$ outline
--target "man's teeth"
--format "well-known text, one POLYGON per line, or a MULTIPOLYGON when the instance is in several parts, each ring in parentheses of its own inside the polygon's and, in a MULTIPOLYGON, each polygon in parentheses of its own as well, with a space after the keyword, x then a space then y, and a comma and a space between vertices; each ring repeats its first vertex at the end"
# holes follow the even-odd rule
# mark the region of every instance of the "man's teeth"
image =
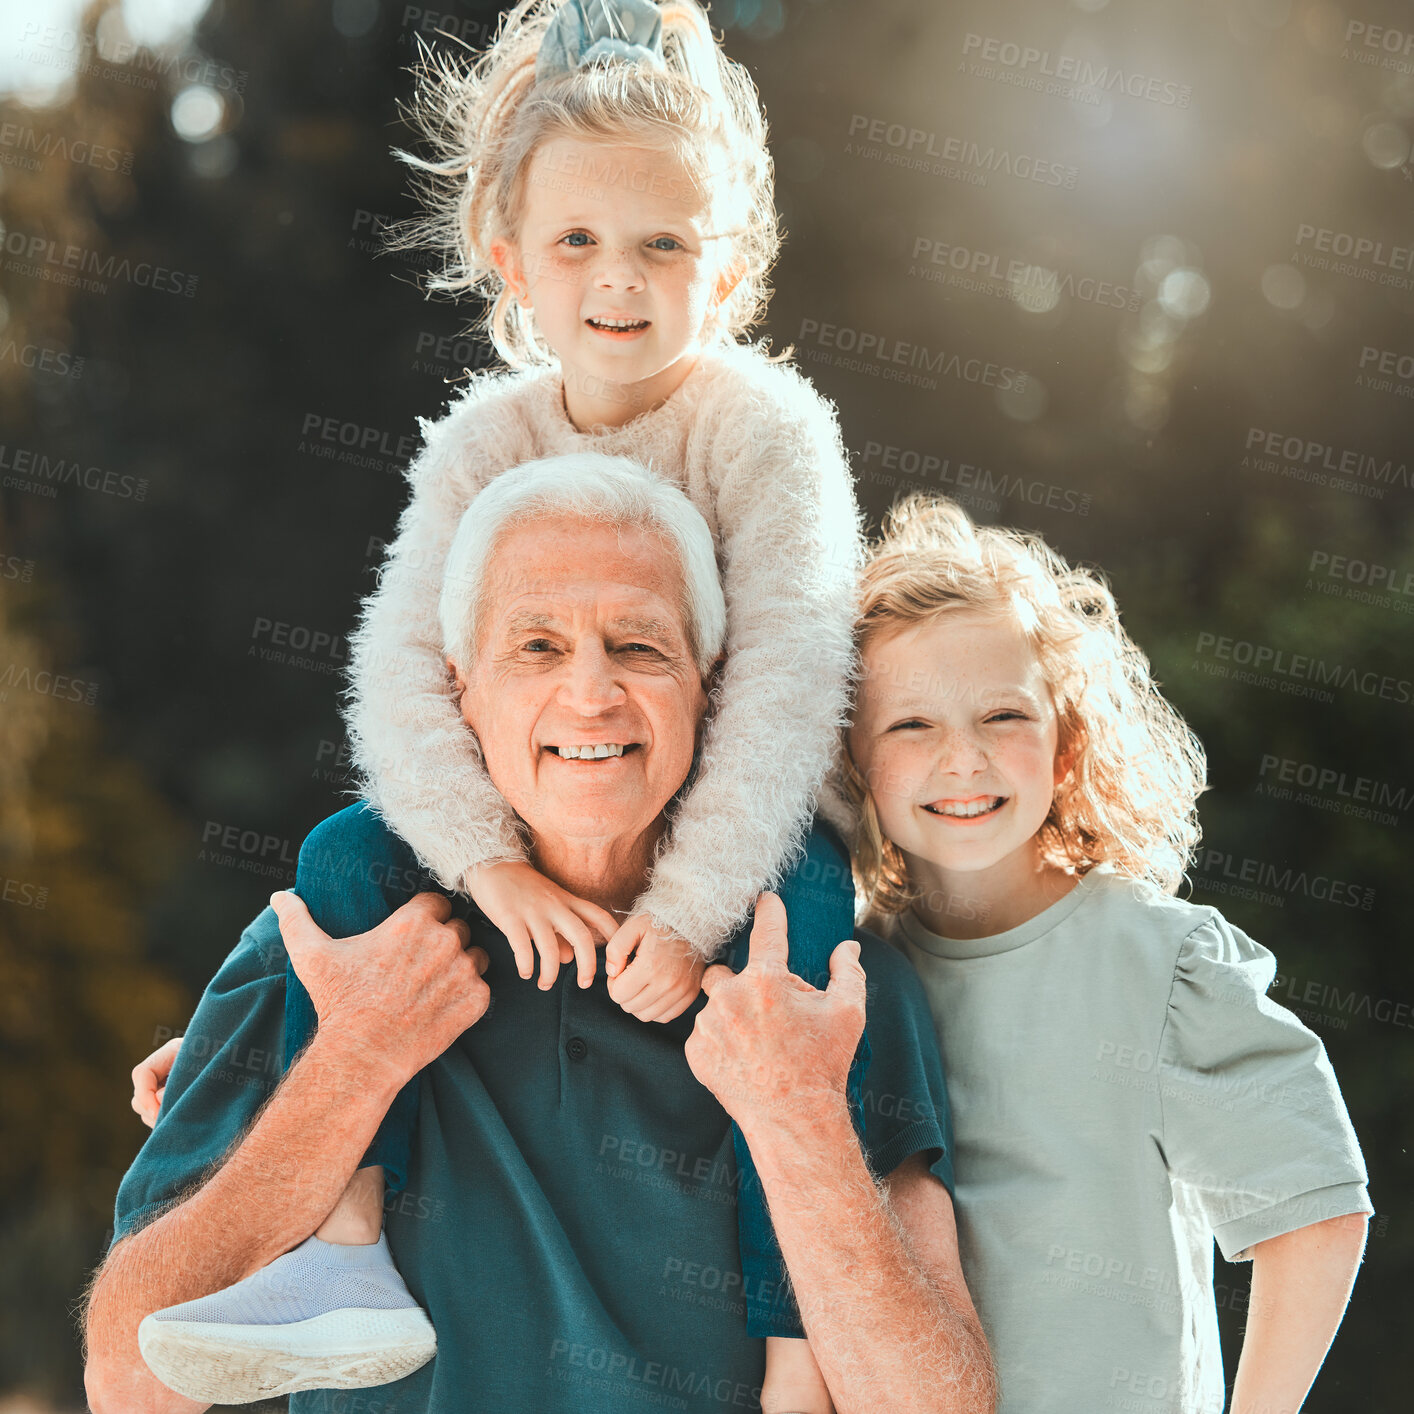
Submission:
POLYGON ((614 319, 596 317, 588 321, 595 326, 612 330, 634 329, 646 326, 648 321, 644 320, 614 319))
POLYGON ((942 802, 927 807, 933 814, 967 818, 987 813, 997 807, 1001 801, 1002 797, 986 797, 967 802, 942 802))
POLYGON ((625 749, 623 744, 599 744, 597 745, 571 746, 558 746, 553 748, 562 759, 602 759, 621 756, 625 749))

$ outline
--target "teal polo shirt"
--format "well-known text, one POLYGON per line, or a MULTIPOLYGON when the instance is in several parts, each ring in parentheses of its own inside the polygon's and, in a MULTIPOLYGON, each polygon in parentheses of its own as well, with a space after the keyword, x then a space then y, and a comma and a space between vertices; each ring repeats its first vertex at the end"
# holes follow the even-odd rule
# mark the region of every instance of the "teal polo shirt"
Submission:
MULTIPOLYGON (((688 1411, 758 1410, 765 1342, 748 1338, 737 1234, 735 1158, 729 1116, 690 1072, 682 1050, 703 999, 671 1024, 640 1023, 609 1000, 601 966, 590 989, 579 990, 568 967, 548 992, 517 976, 507 940, 471 910, 473 941, 488 951, 491 1006, 486 1015, 424 1072, 407 1189, 389 1198, 385 1228, 398 1268, 436 1326, 438 1357, 403 1381, 376 1389, 303 1393, 290 1398, 291 1414, 612 1414, 636 1408, 688 1411)), ((275 914, 267 908, 248 928, 200 1000, 167 1088, 160 1120, 120 1185, 114 1241, 138 1229, 213 1171, 281 1078, 286 957, 275 914)), ((861 940, 873 1056, 864 1086, 865 1148, 871 1171, 882 1177, 919 1151, 951 1191, 951 1132, 939 1050, 924 992, 906 958, 867 933, 861 940)))

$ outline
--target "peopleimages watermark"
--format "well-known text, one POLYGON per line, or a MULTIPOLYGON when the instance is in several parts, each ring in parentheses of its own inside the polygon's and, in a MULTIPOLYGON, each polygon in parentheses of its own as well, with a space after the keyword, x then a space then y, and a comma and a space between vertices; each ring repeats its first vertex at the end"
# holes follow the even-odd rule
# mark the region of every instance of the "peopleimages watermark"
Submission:
POLYGON ((149 480, 91 466, 85 467, 78 460, 51 456, 47 453, 30 448, 9 446, 0 442, 0 472, 5 473, 0 486, 52 498, 57 497, 58 486, 66 485, 114 496, 120 499, 146 500, 149 480))
POLYGON ((1193 864, 1195 888, 1283 906, 1287 897, 1296 895, 1342 907, 1373 911, 1375 888, 1253 857, 1241 856, 1216 848, 1199 850, 1193 864))
POLYGON ((29 692, 61 701, 93 706, 96 701, 99 683, 46 669, 12 661, 0 674, 0 703, 8 702, 10 690, 29 692))
POLYGON ((1088 517, 1093 497, 1090 493, 1009 472, 1003 472, 933 453, 868 439, 859 460, 864 468, 862 476, 873 483, 904 490, 943 485, 958 500, 976 505, 983 496, 988 511, 1000 510, 1004 499, 1013 497, 1035 507, 1088 517))
POLYGON ((1386 350, 1367 345, 1362 347, 1359 357, 1355 385, 1372 391, 1389 393, 1400 398, 1414 399, 1414 353, 1386 350))
POLYGON ((1364 65, 1394 70, 1403 74, 1414 74, 1414 30, 1404 31, 1359 20, 1348 20, 1344 32, 1345 46, 1341 56, 1364 65))
POLYGON ((1335 230, 1299 222, 1292 264, 1348 276, 1379 285, 1414 290, 1414 244, 1389 245, 1373 237, 1335 230))
POLYGON ((1340 663, 1331 663, 1316 655, 1289 652, 1276 646, 1200 630, 1194 649, 1200 660, 1194 667, 1213 676, 1227 677, 1254 685, 1279 688, 1283 692, 1327 702, 1334 700, 1332 689, 1407 705, 1414 703, 1414 684, 1409 680, 1340 663))
POLYGON ((145 260, 134 261, 125 256, 108 255, 77 245, 59 242, 44 235, 0 226, 0 253, 5 257, 2 269, 17 275, 72 287, 88 293, 106 294, 111 281, 158 292, 193 298, 200 278, 145 260))
POLYGON ((1240 464, 1243 468, 1270 471, 1287 478, 1346 491, 1381 500, 1391 485, 1408 490, 1414 482, 1407 463, 1350 448, 1338 449, 1333 445, 1277 430, 1249 426, 1245 441, 1246 452, 1240 464))
POLYGON ((797 337, 798 344, 810 343, 815 347, 800 347, 797 352, 803 358, 913 386, 936 390, 940 384, 929 374, 940 374, 968 384, 1024 392, 1028 375, 1010 366, 948 350, 937 350, 876 331, 870 331, 802 317, 797 337))
POLYGON ((1078 182, 1079 170, 1070 165, 992 145, 984 146, 974 140, 951 135, 939 136, 936 132, 857 113, 851 115, 845 154, 878 161, 884 165, 965 182, 970 185, 986 186, 991 175, 1002 175, 1072 191, 1078 182))
POLYGON ((21 30, 19 55, 29 63, 73 70, 80 74, 108 79, 125 85, 151 91, 157 88, 158 78, 173 78, 187 85, 201 84, 225 93, 244 94, 249 72, 218 63, 198 54, 167 48, 154 49, 127 39, 101 38, 81 31, 30 21, 21 30))
POLYGON ((1256 794, 1282 802, 1304 804, 1329 812, 1382 824, 1398 824, 1400 812, 1407 810, 1414 798, 1410 788, 1333 767, 1265 753, 1261 759, 1256 794))
POLYGON ((1024 307, 1051 309, 1063 295, 1085 302, 1135 313, 1143 301, 1138 291, 1112 282, 1058 271, 1017 258, 1007 258, 995 252, 966 247, 924 235, 916 235, 910 257, 909 274, 915 278, 1013 300, 1024 307))
POLYGON ((80 166, 127 175, 132 171, 134 156, 132 152, 53 132, 44 132, 27 123, 0 121, 0 164, 35 171, 40 171, 51 157, 80 166))
POLYGON ((0 343, 0 362, 8 362, 36 373, 51 374, 57 377, 78 380, 83 376, 85 359, 62 349, 40 344, 30 343, 21 344, 12 339, 0 343))
POLYGON ((962 43, 963 60, 957 71, 1074 101, 1099 103, 1101 94, 1121 95, 1169 106, 1188 108, 1192 94, 1191 86, 1071 55, 968 32, 962 43))
POLYGON ((1308 563, 1306 587, 1322 594, 1403 613, 1414 613, 1414 570, 1405 570, 1356 557, 1319 549, 1312 552, 1308 563))
POLYGON ((417 435, 409 433, 399 435, 352 420, 315 412, 309 412, 303 415, 298 450, 303 454, 344 465, 372 469, 391 474, 402 474, 418 445, 417 435))

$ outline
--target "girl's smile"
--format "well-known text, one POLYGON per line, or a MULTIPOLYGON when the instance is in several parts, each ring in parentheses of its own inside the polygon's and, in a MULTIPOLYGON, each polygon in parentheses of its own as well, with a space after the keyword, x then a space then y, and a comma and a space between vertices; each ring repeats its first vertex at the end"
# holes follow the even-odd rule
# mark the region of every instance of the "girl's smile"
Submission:
POLYGON ((1050 691, 1028 640, 1013 617, 959 607, 942 611, 932 620, 868 642, 864 655, 866 673, 850 735, 850 752, 869 790, 884 834, 904 853, 911 881, 921 893, 914 909, 942 935, 956 927, 956 912, 945 905, 955 895, 986 905, 976 911, 992 932, 1007 926, 1008 916, 1028 917, 1055 900, 1060 872, 1042 864, 1035 838, 1051 809, 1055 788, 1068 768, 1057 756, 1058 726, 1050 691))

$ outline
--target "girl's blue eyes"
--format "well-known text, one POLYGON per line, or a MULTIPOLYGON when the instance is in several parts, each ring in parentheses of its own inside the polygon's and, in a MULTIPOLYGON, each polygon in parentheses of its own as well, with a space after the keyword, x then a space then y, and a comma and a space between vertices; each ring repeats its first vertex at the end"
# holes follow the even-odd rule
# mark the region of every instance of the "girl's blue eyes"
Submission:
MULTIPOLYGON (((1030 720, 1024 713, 1008 710, 991 714, 984 720, 984 724, 1015 720, 1019 721, 1030 720)), ((925 729, 929 724, 919 719, 909 719, 890 726, 887 730, 896 731, 918 729, 925 729)))
MULTIPOLYGON (((677 238, 664 236, 655 238, 648 243, 650 248, 663 252, 668 252, 686 249, 677 238)), ((561 243, 569 244, 573 248, 585 248, 593 242, 588 233, 581 231, 574 231, 561 238, 561 243)))

